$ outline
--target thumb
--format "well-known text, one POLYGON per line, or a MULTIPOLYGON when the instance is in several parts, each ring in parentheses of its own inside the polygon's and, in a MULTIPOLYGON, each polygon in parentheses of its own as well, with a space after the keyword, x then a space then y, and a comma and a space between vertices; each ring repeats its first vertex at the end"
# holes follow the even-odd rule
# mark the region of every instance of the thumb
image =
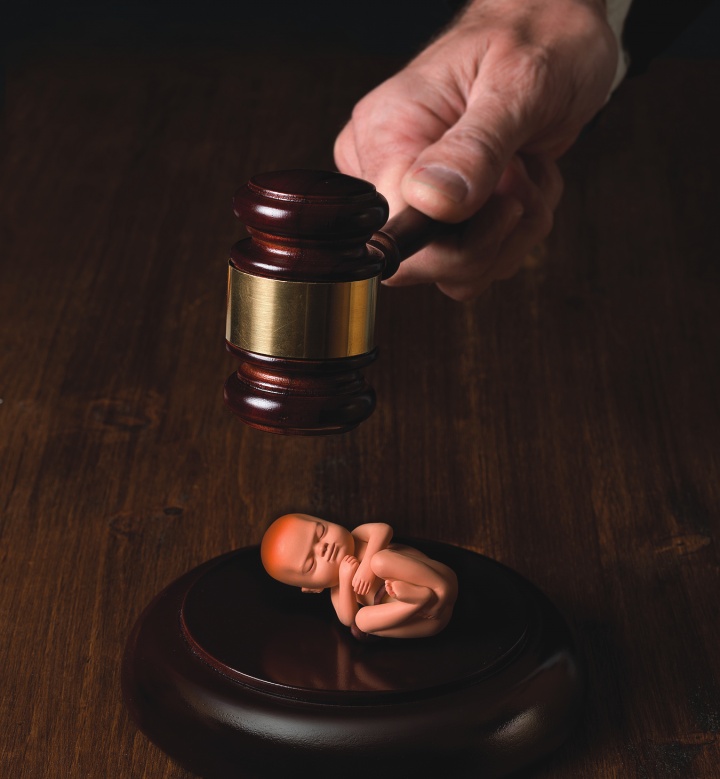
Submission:
POLYGON ((479 210, 490 196, 515 152, 524 140, 519 121, 495 90, 486 90, 469 103, 464 114, 438 141, 423 150, 402 179, 402 193, 406 202, 430 216, 441 221, 456 223, 467 220, 479 210))

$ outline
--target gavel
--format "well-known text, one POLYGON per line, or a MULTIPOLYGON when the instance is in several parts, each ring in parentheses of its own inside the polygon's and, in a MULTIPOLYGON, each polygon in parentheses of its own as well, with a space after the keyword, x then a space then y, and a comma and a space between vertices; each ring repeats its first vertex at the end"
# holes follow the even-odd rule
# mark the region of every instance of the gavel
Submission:
POLYGON ((238 369, 226 380, 224 394, 226 406, 248 425, 266 431, 289 435, 321 435, 348 432, 369 417, 375 407, 375 393, 361 371, 376 358, 374 327, 379 282, 395 273, 401 261, 415 253, 448 227, 408 206, 385 225, 389 214, 387 201, 370 182, 335 172, 304 170, 290 170, 255 175, 233 198, 234 213, 246 226, 249 236, 232 247, 229 262, 226 331, 226 348, 239 359, 238 369))

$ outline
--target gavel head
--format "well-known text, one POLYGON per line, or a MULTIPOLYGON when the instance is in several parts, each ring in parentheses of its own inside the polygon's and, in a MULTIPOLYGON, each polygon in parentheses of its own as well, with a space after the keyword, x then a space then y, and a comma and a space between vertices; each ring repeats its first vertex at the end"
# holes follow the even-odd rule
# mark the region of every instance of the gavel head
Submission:
POLYGON ((361 370, 375 358, 374 326, 377 291, 386 266, 395 267, 399 260, 392 239, 377 231, 388 218, 388 203, 369 182, 332 172, 295 170, 256 175, 234 197, 234 212, 244 223, 251 236, 232 247, 229 266, 226 341, 228 350, 240 359, 239 368, 225 382, 225 401, 230 409, 250 426, 275 433, 309 435, 340 433, 354 428, 374 411, 375 393, 365 380, 361 370))

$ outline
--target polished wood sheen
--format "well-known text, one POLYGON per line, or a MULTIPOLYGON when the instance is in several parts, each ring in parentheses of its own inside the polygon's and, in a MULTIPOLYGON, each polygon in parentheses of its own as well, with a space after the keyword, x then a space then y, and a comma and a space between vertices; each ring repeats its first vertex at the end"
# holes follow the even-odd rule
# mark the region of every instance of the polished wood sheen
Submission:
POLYGON ((566 186, 550 238, 514 277, 469 304, 455 304, 430 287, 381 289, 375 333, 382 355, 366 372, 380 399, 375 414, 349 434, 309 438, 268 435, 236 421, 222 403, 223 382, 238 364, 223 348, 228 250, 242 235, 230 204, 238 185, 259 171, 302 168, 332 169, 332 142, 358 99, 403 63, 326 40, 278 45, 270 34, 235 27, 223 38, 163 40, 156 26, 144 41, 139 27, 114 36, 77 30, 73 38, 30 38, 7 52, 0 211, 0 674, 0 774, 17 779, 191 779, 192 775, 140 733, 121 700, 121 659, 133 626, 148 603, 179 577, 226 552, 256 544, 272 518, 299 510, 352 526, 368 521, 389 521, 400 536, 435 540, 479 552, 515 570, 547 594, 567 619, 587 667, 587 697, 566 745, 522 774, 523 779, 715 779, 720 761, 720 621, 718 617, 720 519, 720 243, 716 221, 719 63, 659 60, 646 75, 625 83, 563 161, 566 186))
POLYGON ((531 584, 492 560, 456 547, 411 540, 411 545, 452 567, 458 577, 459 594, 449 626, 435 637, 415 640, 370 639, 361 643, 336 618, 328 597, 312 597, 272 580, 263 570, 257 545, 224 555, 193 570, 166 588, 145 610, 130 636, 123 664, 124 701, 142 730, 178 761, 203 777, 284 779, 291 770, 301 776, 392 779, 398 776, 502 777, 550 754, 565 740, 577 721, 583 695, 583 671, 567 627, 555 609, 531 584))
POLYGON ((377 284, 397 271, 398 264, 450 226, 441 225, 409 206, 380 231, 388 216, 387 200, 369 182, 332 171, 297 169, 256 174, 234 195, 234 211, 247 227, 250 237, 232 247, 229 265, 226 342, 229 350, 240 358, 240 366, 225 384, 225 403, 243 422, 263 431, 283 434, 318 435, 348 432, 369 416, 375 405, 374 394, 358 368, 369 364, 376 355, 374 336, 377 284), (350 306, 351 292, 357 303, 350 306))

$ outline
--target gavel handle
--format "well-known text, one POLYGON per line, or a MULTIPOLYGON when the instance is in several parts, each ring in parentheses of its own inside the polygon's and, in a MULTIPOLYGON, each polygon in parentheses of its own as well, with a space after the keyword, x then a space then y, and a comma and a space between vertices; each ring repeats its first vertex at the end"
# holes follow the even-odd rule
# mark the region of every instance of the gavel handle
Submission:
POLYGON ((383 279, 389 278, 396 272, 401 262, 414 254, 435 239, 456 229, 457 225, 438 222, 412 207, 408 206, 387 222, 383 229, 374 234, 369 243, 381 249, 385 255, 386 263, 383 279))

